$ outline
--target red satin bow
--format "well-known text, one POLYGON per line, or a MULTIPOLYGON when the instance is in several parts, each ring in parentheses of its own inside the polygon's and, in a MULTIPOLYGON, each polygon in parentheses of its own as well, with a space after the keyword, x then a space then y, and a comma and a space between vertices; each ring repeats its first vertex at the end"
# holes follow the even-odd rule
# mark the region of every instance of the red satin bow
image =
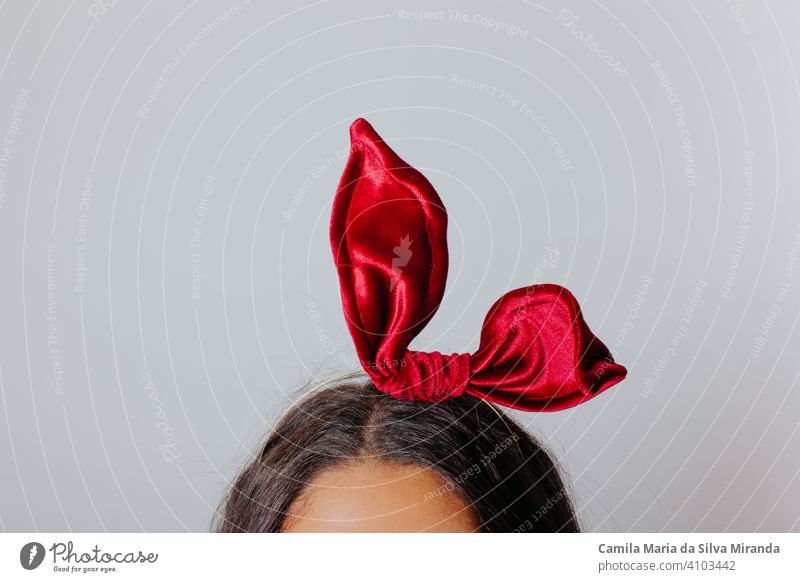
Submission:
POLYGON ((398 398, 435 402, 465 393, 512 408, 530 411, 555 411, 578 405, 621 381, 628 371, 614 361, 607 347, 589 331, 576 300, 566 288, 551 284, 534 285, 505 293, 491 308, 482 326, 479 347, 475 354, 446 354, 408 350, 409 344, 435 313, 443 296, 448 267, 446 211, 435 189, 422 174, 403 161, 378 135, 367 121, 359 118, 350 126, 351 150, 333 204, 330 229, 331 244, 338 273, 345 318, 362 365, 378 389, 398 398))

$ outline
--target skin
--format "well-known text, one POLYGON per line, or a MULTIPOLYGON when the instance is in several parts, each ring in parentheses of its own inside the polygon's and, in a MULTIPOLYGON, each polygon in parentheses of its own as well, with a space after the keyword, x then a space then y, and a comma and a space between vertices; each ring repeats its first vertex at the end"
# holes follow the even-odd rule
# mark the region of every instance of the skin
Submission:
POLYGON ((449 490, 435 471, 422 467, 386 463, 368 459, 354 461, 323 471, 308 484, 304 491, 290 507, 283 528, 284 532, 470 532, 479 530, 480 525, 468 504, 453 490, 449 490))

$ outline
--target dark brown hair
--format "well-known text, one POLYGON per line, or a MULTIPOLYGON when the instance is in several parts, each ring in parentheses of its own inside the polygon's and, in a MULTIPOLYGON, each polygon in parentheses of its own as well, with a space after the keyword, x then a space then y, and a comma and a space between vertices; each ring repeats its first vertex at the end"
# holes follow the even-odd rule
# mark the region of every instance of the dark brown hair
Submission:
POLYGON ((466 395, 435 404, 400 400, 379 392, 365 375, 353 374, 320 386, 291 407, 279 421, 256 456, 238 475, 220 507, 214 527, 217 532, 280 532, 291 504, 318 472, 355 459, 367 457, 386 462, 422 466, 436 471, 446 485, 446 489, 461 495, 474 512, 483 532, 579 532, 579 526, 570 498, 554 462, 546 450, 514 420, 488 402, 466 395))

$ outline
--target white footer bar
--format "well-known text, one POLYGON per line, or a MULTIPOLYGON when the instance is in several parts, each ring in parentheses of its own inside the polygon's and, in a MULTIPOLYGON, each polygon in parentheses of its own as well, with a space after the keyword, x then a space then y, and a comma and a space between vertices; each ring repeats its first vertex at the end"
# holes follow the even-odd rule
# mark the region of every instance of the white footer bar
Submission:
POLYGON ((0 580, 161 580, 216 579, 228 581, 275 579, 279 576, 311 580, 375 581, 412 580, 419 582, 436 579, 504 581, 513 580, 700 580, 733 581, 743 580, 800 581, 800 534, 417 534, 106 534, 27 533, 23 534, 0 534, 0 580))

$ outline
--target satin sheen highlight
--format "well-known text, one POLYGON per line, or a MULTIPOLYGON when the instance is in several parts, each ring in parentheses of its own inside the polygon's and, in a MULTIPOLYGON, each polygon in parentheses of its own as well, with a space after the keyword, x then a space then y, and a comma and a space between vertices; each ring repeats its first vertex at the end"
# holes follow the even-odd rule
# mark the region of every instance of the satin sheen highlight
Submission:
POLYGON ((379 390, 400 399, 436 402, 466 393, 503 406, 528 411, 554 411, 573 407, 594 397, 624 379, 628 370, 614 360, 608 349, 588 328, 575 297, 564 287, 553 284, 538 284, 509 291, 494 303, 483 322, 478 350, 473 353, 445 354, 410 350, 409 345, 439 308, 444 293, 448 267, 447 212, 432 184, 418 171, 402 160, 380 137, 366 120, 359 118, 350 125, 351 150, 333 202, 330 227, 330 241, 339 279, 343 311, 362 366, 379 390))

